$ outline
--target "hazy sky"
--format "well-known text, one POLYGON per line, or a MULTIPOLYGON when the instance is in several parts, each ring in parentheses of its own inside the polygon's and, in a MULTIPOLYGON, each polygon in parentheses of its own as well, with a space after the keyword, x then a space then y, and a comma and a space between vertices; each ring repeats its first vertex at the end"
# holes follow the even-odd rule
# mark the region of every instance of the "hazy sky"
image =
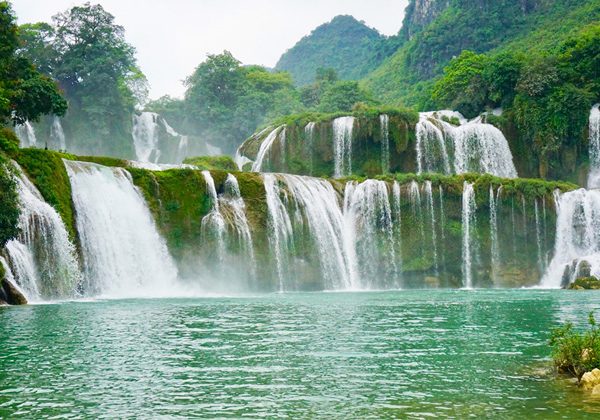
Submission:
MULTIPOLYGON (((116 18, 116 22, 125 27, 127 40, 136 47, 138 63, 150 82, 152 99, 167 94, 181 96, 184 90, 181 81, 192 72, 197 65, 205 59, 207 53, 218 53, 226 49, 245 64, 258 64, 273 67, 282 53, 317 26, 340 14, 350 14, 387 35, 395 34, 399 30, 408 0, 142 0, 97 0, 90 3, 99 3, 116 18)), ((40 21, 49 21, 52 15, 84 2, 68 0, 12 0, 19 24, 40 21)))

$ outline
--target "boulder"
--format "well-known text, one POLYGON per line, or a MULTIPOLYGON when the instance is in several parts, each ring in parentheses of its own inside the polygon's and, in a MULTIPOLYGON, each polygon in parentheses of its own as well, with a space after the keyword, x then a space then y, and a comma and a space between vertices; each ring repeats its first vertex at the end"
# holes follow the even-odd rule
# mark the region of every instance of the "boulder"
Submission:
MULTIPOLYGON (((580 380, 580 384, 583 389, 588 390, 593 390, 596 386, 600 385, 600 369, 595 368, 591 372, 587 372, 583 374, 582 378, 580 380)), ((600 388, 599 391, 600 393, 600 388)))
POLYGON ((27 304, 27 300, 23 294, 20 291, 12 282, 5 278, 5 279, 0 280, 0 300, 8 304, 13 305, 22 305, 27 304))

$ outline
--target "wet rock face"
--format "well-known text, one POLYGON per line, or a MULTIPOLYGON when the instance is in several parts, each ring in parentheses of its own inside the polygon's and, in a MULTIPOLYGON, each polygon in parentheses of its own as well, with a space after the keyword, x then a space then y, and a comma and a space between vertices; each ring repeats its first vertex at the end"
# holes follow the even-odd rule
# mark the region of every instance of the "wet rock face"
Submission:
POLYGON ((7 279, 2 279, 0 282, 0 304, 18 305, 22 305, 27 304, 27 300, 23 294, 7 279))

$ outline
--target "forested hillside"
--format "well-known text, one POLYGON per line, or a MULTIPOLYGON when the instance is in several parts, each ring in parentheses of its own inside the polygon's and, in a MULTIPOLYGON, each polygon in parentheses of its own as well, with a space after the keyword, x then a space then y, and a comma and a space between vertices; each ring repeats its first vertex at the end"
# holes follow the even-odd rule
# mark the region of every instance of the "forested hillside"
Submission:
POLYGON ((341 79, 352 80, 360 79, 373 70, 388 56, 393 53, 397 45, 397 37, 389 38, 382 35, 376 30, 368 27, 351 16, 343 15, 336 17, 330 22, 317 27, 310 35, 304 37, 293 47, 283 54, 276 66, 277 70, 287 71, 291 73, 296 84, 302 86, 313 82, 318 68, 334 68, 341 79))
POLYGON ((430 108, 435 105, 431 99, 432 80, 441 75, 445 66, 465 49, 479 53, 509 51, 513 53, 518 52, 528 55, 549 55, 568 38, 575 36, 584 26, 600 21, 600 0, 501 0, 492 2, 480 0, 435 0, 431 1, 413 0, 407 9, 402 28, 399 35, 402 46, 377 69, 365 78, 364 86, 372 90, 376 97, 387 102, 399 103, 420 108, 430 108))

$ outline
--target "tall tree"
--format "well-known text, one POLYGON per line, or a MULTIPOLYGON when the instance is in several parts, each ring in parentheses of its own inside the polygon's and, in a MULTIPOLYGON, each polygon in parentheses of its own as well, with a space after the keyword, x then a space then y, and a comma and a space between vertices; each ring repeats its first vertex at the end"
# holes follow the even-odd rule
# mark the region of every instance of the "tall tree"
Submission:
POLYGON ((67 104, 56 85, 50 78, 39 73, 28 59, 17 55, 17 49, 19 45, 18 36, 18 29, 15 23, 15 18, 9 3, 5 1, 0 1, 0 123, 6 124, 11 120, 15 123, 22 123, 27 120, 36 120, 40 115, 52 113, 62 115, 66 112, 67 104))

